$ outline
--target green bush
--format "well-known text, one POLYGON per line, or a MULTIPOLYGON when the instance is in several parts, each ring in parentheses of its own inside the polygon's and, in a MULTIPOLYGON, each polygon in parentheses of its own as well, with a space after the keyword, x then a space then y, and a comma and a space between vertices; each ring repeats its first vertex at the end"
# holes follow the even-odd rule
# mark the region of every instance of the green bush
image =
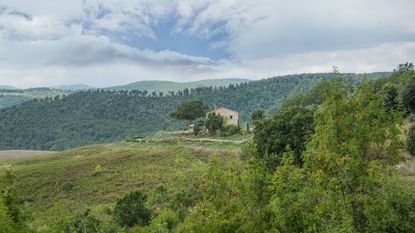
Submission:
POLYGON ((117 201, 114 211, 114 218, 119 224, 123 226, 127 226, 131 227, 137 224, 142 226, 147 225, 151 217, 152 212, 145 205, 147 198, 146 194, 145 194, 140 191, 136 190, 129 193, 117 201))
POLYGON ((222 128, 224 124, 224 118, 218 114, 217 114, 213 112, 211 113, 209 113, 205 122, 205 124, 206 130, 207 128, 211 135, 212 136, 216 135, 216 131, 222 128))
POLYGON ((160 211, 160 212, 156 217, 152 219, 151 223, 145 228, 145 232, 163 233, 167 233, 172 232, 174 228, 178 225, 180 221, 179 217, 175 212, 170 209, 164 209, 160 211))
POLYGON ((228 125, 224 127, 220 130, 220 136, 224 137, 229 136, 235 135, 235 134, 239 133, 239 130, 237 126, 233 125, 228 125))
POLYGON ((101 223, 98 219, 91 215, 90 214, 90 209, 87 209, 85 212, 79 215, 74 218, 73 223, 74 229, 76 233, 86 233, 84 232, 92 233, 96 233, 100 232, 100 227, 101 223))

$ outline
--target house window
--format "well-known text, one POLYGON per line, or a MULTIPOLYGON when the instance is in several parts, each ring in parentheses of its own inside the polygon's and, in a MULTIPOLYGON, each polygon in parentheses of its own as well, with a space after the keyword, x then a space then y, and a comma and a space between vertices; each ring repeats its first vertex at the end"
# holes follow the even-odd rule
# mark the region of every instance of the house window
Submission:
POLYGON ((233 116, 231 115, 230 114, 229 119, 233 119, 233 116))

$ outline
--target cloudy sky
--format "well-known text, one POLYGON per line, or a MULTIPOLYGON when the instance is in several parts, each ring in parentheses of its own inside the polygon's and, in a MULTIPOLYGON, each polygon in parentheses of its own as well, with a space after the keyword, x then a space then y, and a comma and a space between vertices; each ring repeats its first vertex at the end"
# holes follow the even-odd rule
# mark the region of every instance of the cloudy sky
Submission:
POLYGON ((401 62, 415 62, 415 0, 350 0, 344 1, 322 0, 211 0, 70 0, 0 0, 0 85, 11 85, 21 87, 44 86, 81 83, 101 87, 143 80, 167 80, 182 81, 233 77, 257 79, 278 75, 308 72, 328 72, 334 64, 343 72, 359 72, 390 71, 401 62))

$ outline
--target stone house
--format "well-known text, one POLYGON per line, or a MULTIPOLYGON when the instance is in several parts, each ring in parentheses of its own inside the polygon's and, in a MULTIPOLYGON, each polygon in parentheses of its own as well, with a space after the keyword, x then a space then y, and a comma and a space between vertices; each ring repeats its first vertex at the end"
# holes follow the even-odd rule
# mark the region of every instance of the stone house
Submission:
POLYGON ((223 107, 219 107, 215 106, 213 110, 209 112, 206 113, 206 118, 209 113, 214 112, 217 114, 221 115, 224 119, 224 125, 233 125, 238 126, 239 120, 239 112, 229 109, 223 107))

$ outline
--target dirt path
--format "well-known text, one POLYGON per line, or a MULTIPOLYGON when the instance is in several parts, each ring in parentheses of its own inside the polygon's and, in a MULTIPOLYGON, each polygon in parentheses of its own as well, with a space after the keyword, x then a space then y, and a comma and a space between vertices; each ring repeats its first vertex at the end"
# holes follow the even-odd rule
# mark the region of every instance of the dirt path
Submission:
POLYGON ((206 138, 186 138, 183 140, 187 141, 202 142, 218 142, 231 143, 240 144, 245 142, 247 140, 234 140, 222 139, 206 138))
POLYGON ((56 152, 50 151, 42 151, 24 150, 0 150, 0 160, 8 160, 22 158, 26 158, 30 157, 47 155, 56 152))

